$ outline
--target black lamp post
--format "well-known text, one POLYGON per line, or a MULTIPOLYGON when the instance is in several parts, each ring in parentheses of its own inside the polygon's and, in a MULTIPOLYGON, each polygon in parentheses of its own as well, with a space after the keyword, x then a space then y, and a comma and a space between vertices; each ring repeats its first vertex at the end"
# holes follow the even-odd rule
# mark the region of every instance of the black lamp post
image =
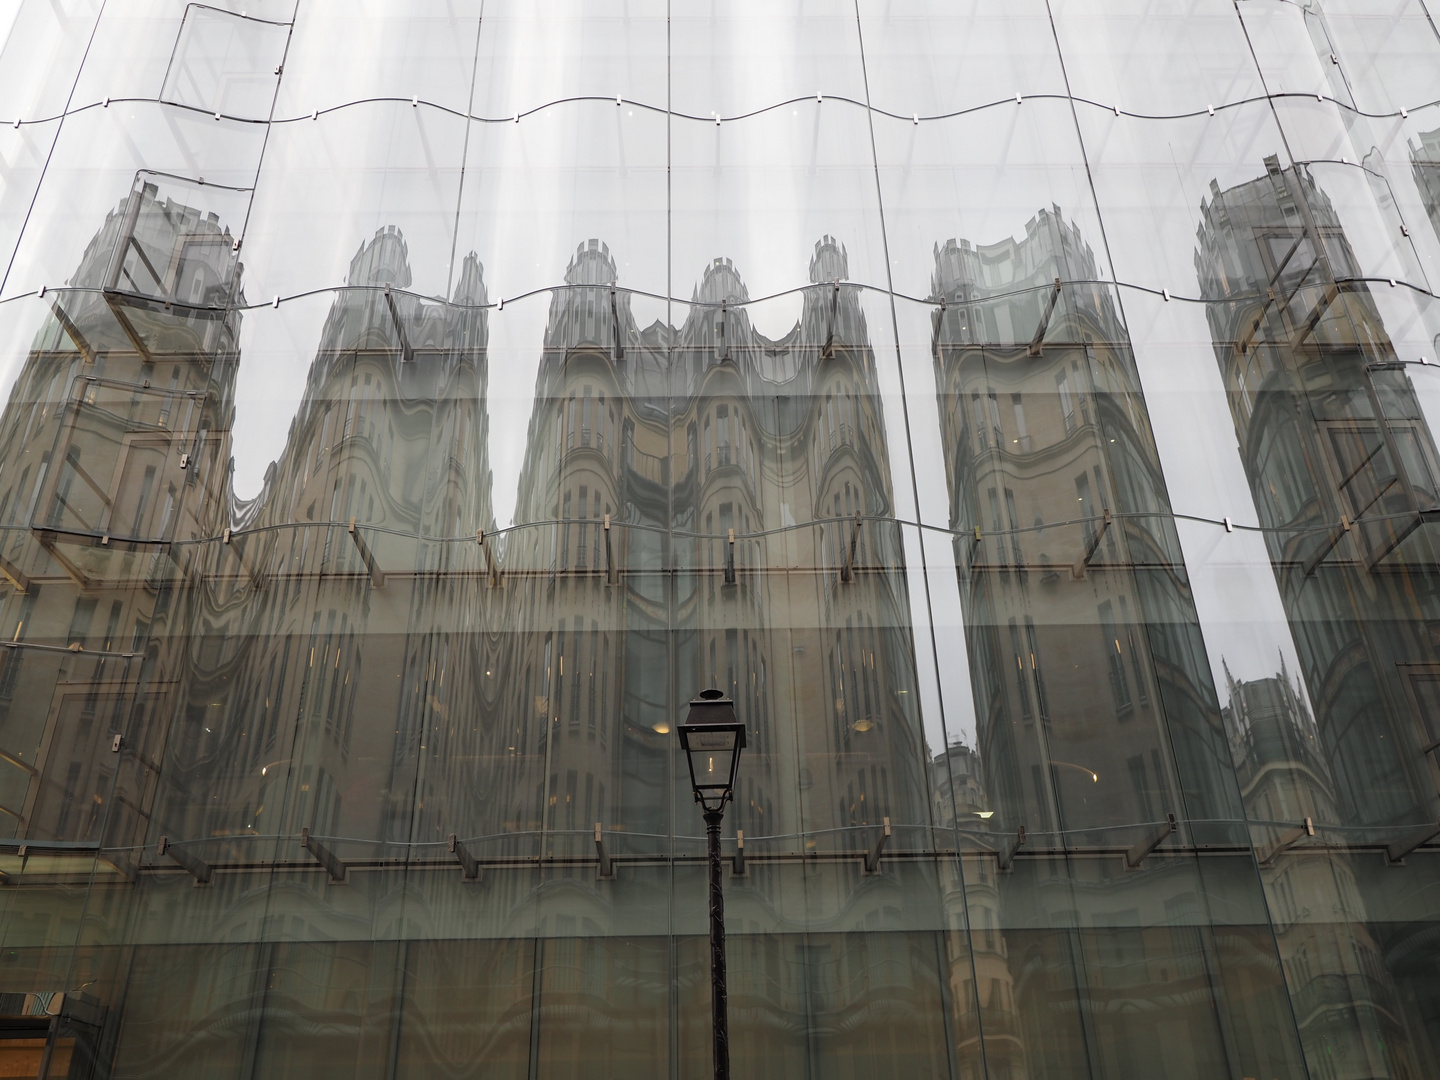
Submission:
POLYGON ((691 702, 687 719, 678 729, 681 744, 687 756, 695 799, 702 807, 708 843, 713 1049, 714 1080, 729 1080, 728 1015, 723 894, 722 890, 721 827, 725 804, 732 799, 739 758, 745 743, 745 725, 736 718, 733 701, 717 689, 707 689, 691 702))

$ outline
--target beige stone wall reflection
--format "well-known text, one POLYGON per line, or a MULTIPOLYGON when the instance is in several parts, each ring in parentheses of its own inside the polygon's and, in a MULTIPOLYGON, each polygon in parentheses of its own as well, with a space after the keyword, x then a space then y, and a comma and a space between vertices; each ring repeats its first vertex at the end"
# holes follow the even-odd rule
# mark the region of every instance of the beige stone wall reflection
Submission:
POLYGON ((1437 450, 1408 375, 1397 359, 1367 284, 1358 280, 1355 256, 1327 194, 1305 168, 1284 168, 1271 156, 1260 178, 1211 195, 1202 206, 1196 258, 1216 352, 1228 392, 1240 448, 1302 670, 1230 685, 1227 714, 1232 750, 1259 846, 1262 874, 1306 1054, 1338 1077, 1418 1075, 1409 1016, 1382 956, 1403 943, 1404 931, 1373 928, 1353 857, 1270 853, 1296 821, 1359 826, 1422 822, 1436 816, 1438 767, 1426 757, 1429 676, 1437 660, 1427 627, 1435 617, 1433 592, 1425 582, 1435 554, 1426 516, 1436 503, 1437 450))

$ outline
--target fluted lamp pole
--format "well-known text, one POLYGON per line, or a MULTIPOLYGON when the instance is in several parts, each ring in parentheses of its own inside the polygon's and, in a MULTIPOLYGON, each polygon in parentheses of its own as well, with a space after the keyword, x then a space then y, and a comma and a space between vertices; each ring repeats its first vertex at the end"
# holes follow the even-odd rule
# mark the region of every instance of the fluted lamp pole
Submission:
POLYGON ((701 806, 707 830, 709 879, 709 919, 712 995, 713 1068, 715 1080, 729 1080, 728 1003, 721 850, 721 827, 725 805, 732 799, 739 758, 746 743, 744 723, 737 719, 733 701, 718 689, 706 689, 691 701, 686 721, 678 727, 681 744, 687 756, 695 799, 701 806))

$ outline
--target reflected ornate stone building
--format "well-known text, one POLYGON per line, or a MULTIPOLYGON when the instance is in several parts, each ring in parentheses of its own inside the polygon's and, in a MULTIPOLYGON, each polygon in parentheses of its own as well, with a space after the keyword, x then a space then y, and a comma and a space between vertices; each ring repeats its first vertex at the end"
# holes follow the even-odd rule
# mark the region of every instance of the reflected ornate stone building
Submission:
MULTIPOLYGON (((126 845, 144 843, 180 657, 153 644, 174 621, 174 582, 198 571, 197 553, 186 542, 217 533, 226 524, 230 427, 239 315, 231 306, 242 273, 228 226, 180 201, 196 191, 144 173, 88 245, 75 274, 48 299, 51 314, 35 338, 0 420, 0 454, 5 464, 0 494, 1 564, 8 586, 0 612, 9 646, 0 661, 0 704, 4 759, 0 803, 15 835, 126 845)), ((133 857, 126 855, 109 868, 133 874, 133 857)))
MULTIPOLYGON (((505 821, 543 832, 543 852, 575 856, 591 848, 596 823, 623 855, 651 852, 665 831, 697 833, 688 785, 678 779, 671 725, 685 703, 669 699, 665 687, 719 686, 735 698, 750 738, 733 820, 753 850, 783 850, 798 844, 854 845, 847 832, 859 828, 862 843, 888 819, 897 828, 929 819, 925 750, 915 710, 913 650, 877 384, 865 318, 840 243, 826 236, 816 246, 800 319, 787 336, 771 341, 750 327, 745 283, 725 258, 708 265, 680 329, 637 326, 607 247, 595 239, 580 245, 550 306, 516 514, 500 563, 506 609, 511 762, 504 783, 505 821)), ((844 937, 799 940, 777 879, 766 876, 741 898, 777 935, 734 942, 765 974, 732 987, 732 1007, 794 1032, 818 1025, 840 1039, 848 1016, 876 1009, 913 1019, 922 989, 900 958, 866 954, 844 937), (843 974, 868 963, 863 979, 843 974)), ((875 925, 900 911, 894 895, 845 870, 832 873, 823 918, 838 931, 875 925)), ((616 917, 601 894, 573 890, 542 926, 609 925, 616 917)), ((763 1054, 790 1055, 790 1040, 777 1031, 763 1054)))
POLYGON ((1353 254, 1328 199, 1304 169, 1283 169, 1269 157, 1265 177, 1221 192, 1217 185, 1203 208, 1195 261, 1246 470, 1314 709, 1317 728, 1335 783, 1336 812, 1346 824, 1385 824, 1432 820, 1440 806, 1440 769, 1423 749, 1437 737, 1428 730, 1438 657, 1426 627, 1438 618, 1429 517, 1436 508, 1436 447, 1404 366, 1398 363, 1366 285, 1357 281, 1353 254))
POLYGON ((1436 657, 1428 628, 1435 620, 1434 550, 1426 523, 1435 501, 1436 451, 1409 378, 1396 358, 1368 288, 1357 276, 1354 255, 1327 196, 1304 168, 1283 169, 1271 156, 1264 177, 1211 195, 1203 206, 1195 260, 1245 467, 1315 715, 1283 667, 1274 679, 1231 684, 1227 720, 1247 810, 1263 836, 1262 869, 1301 1034, 1311 1054, 1329 1060, 1335 1077, 1419 1076, 1410 1030, 1424 1011, 1407 1015, 1383 955, 1406 941, 1404 932, 1388 942, 1372 931, 1354 862, 1342 856, 1280 856, 1300 819, 1357 826, 1433 820, 1437 807, 1434 766, 1424 751, 1436 657))
POLYGON ((1060 282, 1098 277, 1093 252, 1057 208, 1040 212, 1027 224, 1025 239, 974 248, 967 240, 936 245, 934 356, 958 567, 961 577, 986 783, 1001 831, 1052 834, 1177 817, 1197 822, 1230 817, 1237 800, 1222 763, 1218 713, 1153 439, 1125 333, 1106 289, 1060 282))
POLYGON ((487 757, 491 710, 483 699, 486 652, 472 576, 457 572, 462 543, 474 544, 475 530, 491 528, 486 458, 484 285, 480 266, 468 257, 450 305, 398 293, 411 279, 403 237, 388 227, 358 251, 350 266, 351 285, 330 311, 284 451, 266 474, 265 488, 236 524, 239 537, 207 548, 207 578, 181 590, 186 626, 207 628, 188 636, 181 730, 169 742, 161 830, 179 838, 311 834, 386 842, 439 841, 475 816, 480 798, 472 771, 487 757))
MULTIPOLYGON (((1173 814, 1180 836, 1202 844, 1233 843, 1240 804, 1152 431, 1126 333, 1108 289, 1067 283, 1101 278, 1086 238, 1053 207, 1028 221, 1024 238, 980 246, 956 239, 935 247, 933 356, 977 721, 977 749, 953 748, 948 756, 962 842, 1001 853, 963 861, 974 970, 985 1045, 1035 1076, 1064 1072, 1073 1058, 1088 1058, 1097 1074, 1127 1071, 1162 1073, 1223 1068, 1218 1058, 1175 1059, 1170 1042, 1210 1055, 1233 1019, 1194 1007, 1187 995, 1213 977, 1238 988, 1251 978, 1245 955, 1209 936, 1186 865, 1143 853, 1167 841, 1173 814), (1128 1017, 1158 996, 1167 1000, 1169 1039, 1128 1017), (1117 877, 1102 860, 1120 855, 1130 872, 1117 877)), ((1241 1039, 1232 1052, 1262 1070, 1272 1068, 1276 1048, 1241 1039)), ((1249 1001, 1250 1015, 1278 1023, 1283 1002, 1268 988, 1249 1001)))
MULTIPOLYGON (((514 586, 512 625, 533 625, 541 584, 549 609, 517 667, 525 714, 545 712, 564 756, 539 741, 529 751, 551 759, 541 797, 548 829, 583 830, 609 813, 633 823, 665 821, 671 741, 665 738, 678 704, 651 696, 667 664, 678 664, 684 685, 715 683, 733 694, 749 719, 752 740, 739 826, 754 835, 919 818, 925 786, 916 759, 923 750, 906 696, 914 681, 899 578, 898 536, 883 519, 890 515, 889 473, 868 338, 855 291, 845 285, 844 249, 828 237, 817 244, 811 279, 801 319, 785 339, 768 342, 749 327, 744 284, 727 260, 709 266, 681 329, 637 328, 607 249, 595 240, 581 246, 552 302, 516 521, 507 543, 504 575, 514 586), (812 670, 775 684, 771 673, 795 665, 812 670), (778 776, 801 774, 800 803, 778 776), (800 742, 775 742, 792 721, 800 742), (595 775, 594 765, 609 757, 609 775, 595 775)), ((527 800, 538 788, 517 782, 511 789, 527 800)))

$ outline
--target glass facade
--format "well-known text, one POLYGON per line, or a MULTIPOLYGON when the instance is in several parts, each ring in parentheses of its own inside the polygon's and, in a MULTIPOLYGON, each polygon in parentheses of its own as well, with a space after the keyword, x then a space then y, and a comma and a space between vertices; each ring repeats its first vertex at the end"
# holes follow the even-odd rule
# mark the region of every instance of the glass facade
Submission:
POLYGON ((9 0, 0 24, 0 1075, 40 1077, 695 1078, 711 1075, 704 827, 674 729, 698 689, 724 689, 749 731, 725 836, 731 1052, 736 1076, 910 1080, 1417 1080, 1440 1076, 1440 42, 1435 0, 627 0, 9 0))

